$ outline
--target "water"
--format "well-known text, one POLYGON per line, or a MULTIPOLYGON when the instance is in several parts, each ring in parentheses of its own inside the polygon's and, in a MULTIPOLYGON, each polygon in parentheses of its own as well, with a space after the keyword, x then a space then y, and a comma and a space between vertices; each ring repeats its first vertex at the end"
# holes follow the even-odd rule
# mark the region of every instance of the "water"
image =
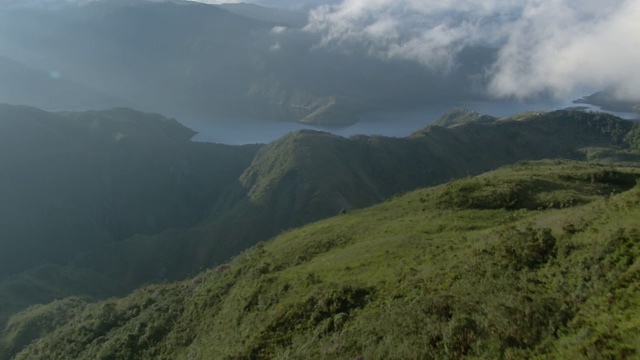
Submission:
MULTIPOLYGON (((540 111, 564 109, 570 107, 584 107, 594 111, 601 111, 598 107, 581 104, 576 105, 569 101, 539 100, 541 101, 495 101, 467 102, 450 104, 409 111, 380 111, 362 114, 359 122, 351 126, 339 127, 320 127, 288 122, 263 121, 255 119, 232 119, 213 121, 206 121, 184 117, 177 117, 184 125, 198 132, 192 139, 192 141, 221 143, 235 145, 258 143, 267 143, 275 140, 289 132, 304 129, 311 129, 330 132, 334 134, 346 137, 359 134, 368 135, 380 135, 396 137, 402 137, 407 136, 413 132, 428 125, 450 110, 456 108, 465 108, 482 114, 500 117, 512 115, 524 111, 540 111)), ((629 119, 640 119, 640 114, 609 112, 615 115, 629 119)))

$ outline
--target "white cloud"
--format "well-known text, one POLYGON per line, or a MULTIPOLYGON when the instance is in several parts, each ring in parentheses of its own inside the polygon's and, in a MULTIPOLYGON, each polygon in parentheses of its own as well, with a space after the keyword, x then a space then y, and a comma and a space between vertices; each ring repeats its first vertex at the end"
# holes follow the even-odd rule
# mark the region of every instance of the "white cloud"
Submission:
POLYGON ((269 51, 277 51, 281 50, 282 47, 281 46, 280 42, 276 42, 276 43, 272 45, 269 49, 271 50, 269 51))
POLYGON ((615 85, 621 96, 640 98, 640 71, 636 70, 640 62, 640 0, 532 0, 528 1, 506 0, 344 0, 339 4, 321 6, 310 12, 308 30, 322 35, 322 45, 336 44, 365 46, 372 54, 388 58, 413 59, 438 71, 454 69, 457 53, 467 45, 487 45, 499 49, 498 59, 488 71, 489 91, 498 96, 526 97, 542 93, 550 93, 560 96, 566 96, 579 89, 597 89, 615 85))
POLYGON ((275 26, 271 29, 271 33, 274 34, 280 34, 284 33, 287 29, 287 27, 283 26, 275 26))
MULTIPOLYGON (((640 1, 619 1, 608 6, 577 9, 569 4, 558 2, 528 7, 521 17, 508 28, 513 31, 506 38, 506 42, 501 48, 498 60, 494 66, 490 89, 497 95, 523 97, 533 93, 549 91, 558 96, 565 96, 579 88, 589 88, 596 89, 612 86, 618 89, 622 98, 640 98, 640 74, 637 69, 640 59, 640 1)), ((587 1, 586 6, 595 4, 587 1)))

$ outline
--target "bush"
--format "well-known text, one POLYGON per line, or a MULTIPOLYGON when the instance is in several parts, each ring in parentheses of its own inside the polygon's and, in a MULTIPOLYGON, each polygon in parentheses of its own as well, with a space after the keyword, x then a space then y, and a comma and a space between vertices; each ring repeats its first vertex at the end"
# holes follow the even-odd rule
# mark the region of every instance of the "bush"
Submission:
POLYGON ((518 270, 526 267, 530 269, 537 267, 547 262, 554 254, 556 240, 549 228, 538 229, 528 228, 524 230, 519 230, 513 227, 510 227, 503 231, 499 234, 498 249, 497 253, 502 260, 506 260, 510 267, 518 270))

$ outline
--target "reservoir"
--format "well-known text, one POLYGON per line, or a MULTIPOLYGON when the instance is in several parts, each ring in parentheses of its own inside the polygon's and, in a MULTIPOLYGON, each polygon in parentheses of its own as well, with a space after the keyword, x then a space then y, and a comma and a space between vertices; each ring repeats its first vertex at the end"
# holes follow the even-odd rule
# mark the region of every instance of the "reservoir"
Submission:
MULTIPOLYGON (((450 110, 457 108, 463 108, 477 112, 482 115, 491 115, 497 117, 503 117, 526 111, 539 111, 558 110, 573 107, 586 108, 593 111, 601 111, 598 107, 582 104, 577 105, 569 101, 538 100, 540 101, 487 101, 452 103, 415 110, 405 111, 379 111, 361 114, 359 122, 353 125, 341 127, 330 127, 314 126, 291 122, 278 122, 255 119, 231 119, 208 121, 177 116, 176 119, 186 126, 198 132, 192 139, 194 141, 220 143, 234 145, 257 143, 267 143, 275 140, 289 132, 304 129, 311 129, 329 132, 340 136, 347 137, 360 134, 365 135, 379 135, 395 137, 404 137, 428 125, 450 110)), ((628 119, 640 119, 640 114, 609 112, 615 115, 628 119)))

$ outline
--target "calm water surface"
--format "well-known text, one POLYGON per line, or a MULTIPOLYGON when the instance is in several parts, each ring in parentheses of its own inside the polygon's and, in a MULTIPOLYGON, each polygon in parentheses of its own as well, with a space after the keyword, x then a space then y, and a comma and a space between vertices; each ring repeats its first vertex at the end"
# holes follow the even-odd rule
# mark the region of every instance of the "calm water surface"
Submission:
MULTIPOLYGON (((221 143, 235 145, 254 143, 267 143, 275 140, 289 132, 304 129, 312 129, 329 132, 346 137, 358 134, 404 137, 419 129, 428 125, 450 110, 456 108, 465 108, 482 114, 500 117, 512 115, 524 111, 536 111, 555 110, 578 106, 568 101, 545 101, 518 102, 514 101, 472 102, 434 106, 420 110, 406 111, 382 111, 367 113, 362 115, 359 122, 353 125, 344 127, 322 127, 305 125, 297 123, 264 121, 253 119, 233 119, 213 121, 205 121, 201 119, 193 119, 177 116, 176 118, 186 126, 199 133, 193 137, 192 141, 221 143)), ((612 113, 625 118, 639 118, 640 114, 620 113, 612 113)), ((591 110, 598 111, 598 107, 588 106, 591 110)), ((579 107, 587 107, 580 103, 579 107)))

